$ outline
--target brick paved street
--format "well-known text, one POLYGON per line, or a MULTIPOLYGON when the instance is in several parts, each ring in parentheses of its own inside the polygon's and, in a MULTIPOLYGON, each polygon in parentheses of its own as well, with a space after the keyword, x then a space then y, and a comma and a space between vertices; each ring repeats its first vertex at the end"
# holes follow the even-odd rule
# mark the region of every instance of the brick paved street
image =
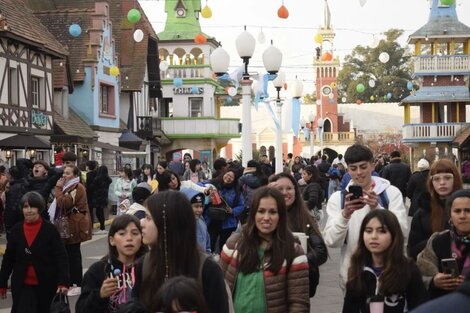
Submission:
POLYGON ((329 259, 325 264, 320 267, 320 283, 317 289, 317 292, 315 296, 311 301, 311 313, 337 313, 342 311, 343 295, 338 282, 339 256, 340 248, 335 249, 329 249, 329 259))

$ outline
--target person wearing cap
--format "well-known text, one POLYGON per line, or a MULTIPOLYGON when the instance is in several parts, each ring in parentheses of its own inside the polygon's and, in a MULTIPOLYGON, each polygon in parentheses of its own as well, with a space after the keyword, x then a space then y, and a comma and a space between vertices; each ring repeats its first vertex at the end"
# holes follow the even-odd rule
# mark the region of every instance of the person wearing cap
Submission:
POLYGON ((152 188, 147 182, 142 182, 137 185, 132 191, 132 198, 134 202, 130 205, 129 199, 126 199, 121 202, 119 206, 122 214, 128 214, 136 216, 139 220, 145 218, 145 208, 143 205, 144 201, 152 194, 152 188))
POLYGON ((418 161, 417 166, 417 171, 414 172, 410 178, 407 185, 407 197, 411 200, 411 204, 409 210, 409 216, 413 216, 415 214, 419 207, 418 201, 421 195, 426 192, 426 182, 429 175, 429 163, 424 157, 418 161))
POLYGON ((42 218, 40 213, 46 210, 46 205, 42 196, 36 192, 28 192, 20 199, 20 205, 24 219, 24 223, 17 223, 12 229, 0 270, 0 298, 6 299, 8 281, 11 275, 11 290, 13 301, 11 312, 49 312, 50 305, 55 294, 59 292, 66 294, 69 283, 69 267, 67 255, 63 242, 56 227, 42 218))
POLYGON ((193 189, 187 188, 183 188, 179 190, 184 193, 189 199, 195 216, 196 222, 196 228, 197 242, 202 249, 206 252, 210 254, 211 250, 210 237, 208 232, 206 223, 202 217, 203 209, 205 201, 205 197, 204 194, 193 189))

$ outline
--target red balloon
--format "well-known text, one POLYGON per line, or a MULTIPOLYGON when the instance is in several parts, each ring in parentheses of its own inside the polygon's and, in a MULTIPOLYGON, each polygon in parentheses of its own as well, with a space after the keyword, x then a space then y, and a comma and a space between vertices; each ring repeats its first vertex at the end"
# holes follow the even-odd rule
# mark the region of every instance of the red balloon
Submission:
POLYGON ((207 42, 207 39, 203 34, 199 33, 199 34, 195 36, 194 41, 197 44, 203 44, 207 42))
POLYGON ((287 9, 283 4, 278 10, 278 17, 283 19, 287 19, 289 15, 289 11, 287 9))
POLYGON ((361 99, 357 99, 356 102, 357 105, 361 105, 362 104, 362 100, 361 99))

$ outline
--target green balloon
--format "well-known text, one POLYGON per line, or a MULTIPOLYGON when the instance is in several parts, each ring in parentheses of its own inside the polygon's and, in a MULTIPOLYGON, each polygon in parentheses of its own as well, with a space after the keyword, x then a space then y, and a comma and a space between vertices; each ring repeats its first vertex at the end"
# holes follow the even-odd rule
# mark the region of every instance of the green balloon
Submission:
POLYGON ((441 0, 441 4, 449 6, 453 5, 455 2, 455 0, 441 0))
POLYGON ((361 83, 359 83, 356 87, 356 91, 359 93, 363 93, 365 90, 365 86, 361 83))
POLYGON ((129 22, 133 24, 134 24, 140 21, 141 17, 141 14, 139 10, 135 9, 132 9, 128 11, 127 17, 129 22))

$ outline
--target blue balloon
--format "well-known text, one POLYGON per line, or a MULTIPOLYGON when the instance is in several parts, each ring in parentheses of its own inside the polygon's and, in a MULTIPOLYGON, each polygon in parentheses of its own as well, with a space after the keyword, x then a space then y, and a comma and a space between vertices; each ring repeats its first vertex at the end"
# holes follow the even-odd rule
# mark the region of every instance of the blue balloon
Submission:
POLYGON ((329 98, 329 103, 332 104, 334 103, 334 98, 329 98))
POLYGON ((113 272, 114 276, 119 276, 121 274, 121 270, 116 268, 113 272))
POLYGON ((390 99, 392 98, 392 94, 390 92, 387 94, 387 98, 390 99))
POLYGON ((412 89, 413 91, 413 83, 410 81, 408 81, 407 84, 407 89, 411 91, 412 89))
POLYGON ((228 96, 226 100, 227 104, 231 104, 233 100, 232 97, 229 96, 229 98, 228 96))
POLYGON ((191 93, 194 94, 198 94, 199 92, 199 88, 195 86, 194 85, 191 89, 191 93))
POLYGON ((178 88, 182 86, 183 85, 183 81, 182 78, 174 78, 173 83, 174 86, 178 88))
POLYGON ((69 32, 71 36, 76 37, 80 36, 81 32, 81 28, 80 25, 76 24, 73 24, 69 26, 69 32))

